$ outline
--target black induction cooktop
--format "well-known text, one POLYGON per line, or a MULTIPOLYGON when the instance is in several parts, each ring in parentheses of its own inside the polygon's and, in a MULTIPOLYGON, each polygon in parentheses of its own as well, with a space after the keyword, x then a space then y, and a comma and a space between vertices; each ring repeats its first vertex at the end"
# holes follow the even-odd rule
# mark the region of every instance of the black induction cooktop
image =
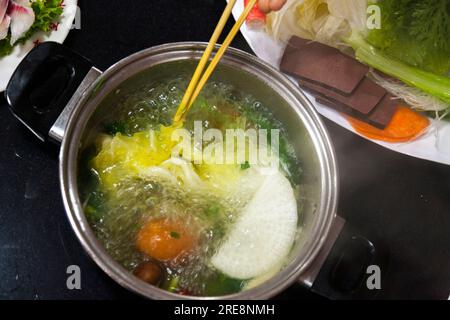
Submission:
MULTIPOLYGON (((344 228, 311 289, 295 285, 276 297, 282 299, 321 299, 325 297, 337 299, 447 299, 450 292, 450 167, 401 155, 364 140, 323 118, 332 138, 338 159, 340 191, 338 214, 346 220, 344 228), (369 290, 366 285, 368 264, 379 265, 381 273, 381 289, 369 290)), ((0 98, 0 299, 140 299, 137 296, 120 287, 101 271, 82 249, 66 218, 59 190, 58 173, 58 147, 41 143, 10 114, 5 99, 0 98), (67 290, 67 267, 71 265, 77 265, 81 268, 82 283, 81 290, 67 290)), ((144 48, 169 42, 186 41, 207 41, 226 3, 218 0, 173 1, 159 0, 135 0, 131 1, 107 0, 88 1, 82 0, 80 4, 81 12, 81 30, 72 30, 64 44, 91 59, 98 68, 105 69, 116 61, 144 48)), ((252 52, 241 35, 232 45, 245 51, 252 52)))

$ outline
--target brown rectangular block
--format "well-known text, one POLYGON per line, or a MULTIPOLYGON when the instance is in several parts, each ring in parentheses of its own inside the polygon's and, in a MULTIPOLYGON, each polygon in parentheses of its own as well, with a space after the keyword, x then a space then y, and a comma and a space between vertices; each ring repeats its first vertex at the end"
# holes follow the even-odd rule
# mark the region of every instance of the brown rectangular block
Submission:
POLYGON ((369 114, 378 104, 386 94, 386 90, 368 78, 364 78, 354 92, 349 96, 345 96, 338 93, 337 92, 311 82, 305 81, 299 81, 300 86, 308 90, 333 102, 333 103, 343 105, 363 114, 369 114))
POLYGON ((350 95, 365 77, 369 69, 364 65, 336 49, 320 43, 295 37, 292 37, 287 46, 280 65, 280 69, 284 72, 296 77, 312 82, 345 95, 350 95))
POLYGON ((372 125, 380 129, 384 129, 390 122, 397 108, 397 103, 390 94, 386 94, 374 110, 368 115, 364 115, 344 106, 335 104, 335 103, 327 99, 320 96, 316 97, 316 101, 324 105, 332 108, 338 111, 346 114, 353 117, 372 125))
POLYGON ((390 94, 386 94, 385 96, 379 104, 370 114, 368 118, 370 123, 379 128, 384 129, 390 122, 397 109, 398 104, 398 100, 394 99, 394 97, 390 94))

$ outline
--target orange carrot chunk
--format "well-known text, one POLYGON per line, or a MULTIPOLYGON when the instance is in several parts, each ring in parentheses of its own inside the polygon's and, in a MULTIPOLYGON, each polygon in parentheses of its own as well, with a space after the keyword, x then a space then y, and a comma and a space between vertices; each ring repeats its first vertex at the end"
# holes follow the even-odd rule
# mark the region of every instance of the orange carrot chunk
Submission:
POLYGON ((138 250, 150 257, 160 261, 168 261, 173 260, 189 252, 195 247, 197 240, 182 222, 165 219, 155 219, 146 223, 137 235, 136 246, 138 250))
POLYGON ((430 122, 428 118, 418 113, 413 111, 408 107, 401 105, 399 105, 391 121, 385 129, 379 129, 369 124, 351 117, 347 117, 348 121, 357 132, 366 137, 371 139, 394 143, 411 141, 417 138, 424 133, 430 122))

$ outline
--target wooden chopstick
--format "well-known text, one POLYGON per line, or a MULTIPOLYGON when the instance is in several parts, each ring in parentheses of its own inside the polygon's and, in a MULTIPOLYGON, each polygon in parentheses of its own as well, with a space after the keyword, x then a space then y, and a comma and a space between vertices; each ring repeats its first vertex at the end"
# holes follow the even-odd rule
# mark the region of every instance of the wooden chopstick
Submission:
POLYGON ((189 110, 218 64, 223 55, 239 31, 242 25, 245 21, 248 15, 258 0, 250 0, 243 12, 229 33, 202 76, 201 75, 211 55, 218 38, 222 32, 234 6, 236 0, 230 0, 222 15, 210 41, 195 71, 180 105, 174 118, 174 122, 177 123, 182 120, 189 110))
POLYGON ((174 118, 174 122, 176 123, 180 121, 184 114, 188 111, 189 107, 188 107, 190 99, 198 83, 206 65, 216 44, 218 39, 220 36, 231 14, 233 8, 237 0, 230 0, 225 8, 219 21, 199 62, 191 80, 186 90, 176 114, 174 118))

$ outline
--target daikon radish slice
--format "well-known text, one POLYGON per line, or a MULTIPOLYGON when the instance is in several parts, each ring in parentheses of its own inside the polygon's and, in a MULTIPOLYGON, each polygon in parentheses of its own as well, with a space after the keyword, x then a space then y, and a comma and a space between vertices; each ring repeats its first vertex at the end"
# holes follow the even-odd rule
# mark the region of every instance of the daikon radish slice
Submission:
POLYGON ((286 258, 294 243, 298 217, 296 200, 290 182, 281 173, 277 172, 266 177, 229 232, 228 236, 212 258, 211 262, 214 267, 228 276, 237 279, 249 279, 260 276, 270 271, 286 258))

